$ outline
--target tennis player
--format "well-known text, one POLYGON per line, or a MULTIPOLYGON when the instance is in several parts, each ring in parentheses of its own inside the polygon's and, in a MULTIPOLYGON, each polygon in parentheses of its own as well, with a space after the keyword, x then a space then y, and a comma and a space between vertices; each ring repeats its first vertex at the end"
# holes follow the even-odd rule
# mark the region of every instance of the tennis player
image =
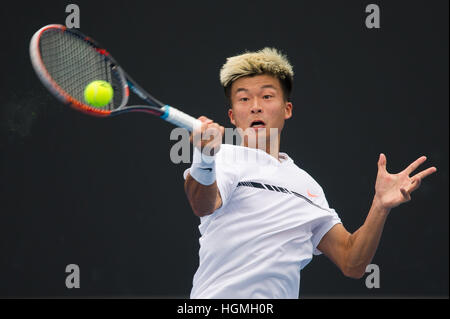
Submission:
POLYGON ((185 192, 195 214, 201 218, 200 233, 199 267, 194 276, 191 298, 299 298, 300 272, 311 260, 314 255, 324 254, 334 262, 344 275, 353 278, 361 278, 376 252, 385 222, 392 208, 410 200, 412 192, 416 190, 425 177, 435 172, 436 168, 432 167, 410 176, 427 159, 423 155, 398 174, 391 174, 386 169, 386 156, 380 153, 373 202, 364 223, 355 233, 348 233, 334 209, 330 208, 322 188, 310 175, 296 165, 288 155, 279 151, 281 135, 285 121, 292 117, 293 107, 290 97, 293 80, 293 69, 286 57, 273 48, 265 48, 256 52, 250 52, 227 59, 220 72, 220 79, 230 104, 228 113, 231 123, 239 129, 243 142, 239 145, 221 144, 225 128, 205 117, 200 117, 202 126, 193 132, 194 148, 194 160, 192 165, 185 173, 185 192), (259 142, 250 143, 249 132, 253 132, 259 142))

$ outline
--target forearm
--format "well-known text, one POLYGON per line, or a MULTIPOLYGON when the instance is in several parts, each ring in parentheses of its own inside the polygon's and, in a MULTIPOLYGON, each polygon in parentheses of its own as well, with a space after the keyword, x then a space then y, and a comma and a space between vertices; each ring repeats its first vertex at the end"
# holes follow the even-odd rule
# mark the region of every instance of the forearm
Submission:
POLYGON ((213 213, 217 208, 221 207, 222 202, 216 181, 215 162, 215 158, 220 149, 222 138, 224 131, 224 127, 203 116, 199 117, 201 123, 201 127, 195 127, 191 136, 191 140, 194 146, 193 157, 193 163, 187 176, 184 186, 187 197, 195 215, 202 217, 213 213))
POLYGON ((218 189, 216 181, 212 184, 207 186, 203 185, 198 182, 188 174, 185 183, 185 191, 189 202, 193 210, 195 215, 202 217, 208 215, 212 213, 221 205, 220 198, 218 195, 218 189))
POLYGON ((365 272, 366 266, 371 263, 380 241, 385 222, 389 213, 389 210, 382 207, 375 197, 366 219, 363 225, 349 237, 348 250, 346 261, 347 272, 350 276, 358 278, 362 277, 365 272))

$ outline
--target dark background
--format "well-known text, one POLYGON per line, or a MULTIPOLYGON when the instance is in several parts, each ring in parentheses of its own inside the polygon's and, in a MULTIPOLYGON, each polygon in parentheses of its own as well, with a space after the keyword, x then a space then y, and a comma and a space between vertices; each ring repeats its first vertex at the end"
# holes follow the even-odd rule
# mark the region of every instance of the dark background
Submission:
MULTIPOLYGON (((133 78, 156 97, 195 116, 205 115, 229 127, 224 96, 219 81, 219 70, 228 56, 268 46, 277 47, 287 54, 295 70, 294 117, 287 122, 282 141, 282 149, 323 186, 331 207, 336 209, 348 230, 354 232, 363 223, 373 198, 378 156, 381 151, 386 154, 389 172, 399 172, 422 154, 429 158, 423 168, 436 165, 438 172, 425 180, 410 202, 393 210, 387 221, 374 262, 381 268, 381 289, 366 289, 365 280, 348 279, 324 256, 316 257, 301 273, 300 297, 448 297, 449 241, 448 163, 449 111, 448 86, 448 1, 147 1, 125 1, 76 1, 81 10, 81 31, 102 43, 133 78), (367 29, 365 7, 371 3, 379 4, 381 11, 381 29, 367 29)), ((46 24, 65 23, 67 1, 2 2, 1 22, 0 197, 0 297, 118 296, 167 297, 188 297, 198 261, 198 218, 193 215, 184 194, 182 173, 188 164, 174 165, 168 153, 175 142, 168 139, 172 126, 153 117, 137 113, 109 119, 92 118, 64 106, 51 96, 36 77, 29 60, 28 45, 33 33, 46 24), (81 288, 69 290, 65 287, 65 266, 73 263, 81 267, 81 288)))

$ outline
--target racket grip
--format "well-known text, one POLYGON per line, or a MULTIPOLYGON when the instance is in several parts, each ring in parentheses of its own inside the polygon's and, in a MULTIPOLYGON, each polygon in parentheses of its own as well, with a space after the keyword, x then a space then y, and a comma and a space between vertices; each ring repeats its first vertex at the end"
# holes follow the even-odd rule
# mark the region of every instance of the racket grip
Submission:
POLYGON ((175 108, 168 105, 167 105, 162 108, 165 114, 161 115, 161 118, 175 125, 176 126, 184 128, 192 132, 196 124, 197 125, 201 125, 201 121, 200 121, 189 115, 175 108))

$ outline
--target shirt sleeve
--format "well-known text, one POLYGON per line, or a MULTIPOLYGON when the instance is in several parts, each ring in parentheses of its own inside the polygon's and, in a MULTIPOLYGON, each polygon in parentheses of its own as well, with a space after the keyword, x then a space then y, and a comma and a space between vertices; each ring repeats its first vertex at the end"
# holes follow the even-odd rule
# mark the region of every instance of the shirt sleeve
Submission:
POLYGON ((338 215, 334 209, 330 208, 322 189, 321 188, 322 195, 318 201, 318 205, 323 209, 327 211, 324 217, 319 219, 317 223, 314 226, 312 230, 312 241, 314 250, 312 254, 317 255, 323 254, 317 247, 323 237, 333 226, 337 224, 342 223, 338 215))

